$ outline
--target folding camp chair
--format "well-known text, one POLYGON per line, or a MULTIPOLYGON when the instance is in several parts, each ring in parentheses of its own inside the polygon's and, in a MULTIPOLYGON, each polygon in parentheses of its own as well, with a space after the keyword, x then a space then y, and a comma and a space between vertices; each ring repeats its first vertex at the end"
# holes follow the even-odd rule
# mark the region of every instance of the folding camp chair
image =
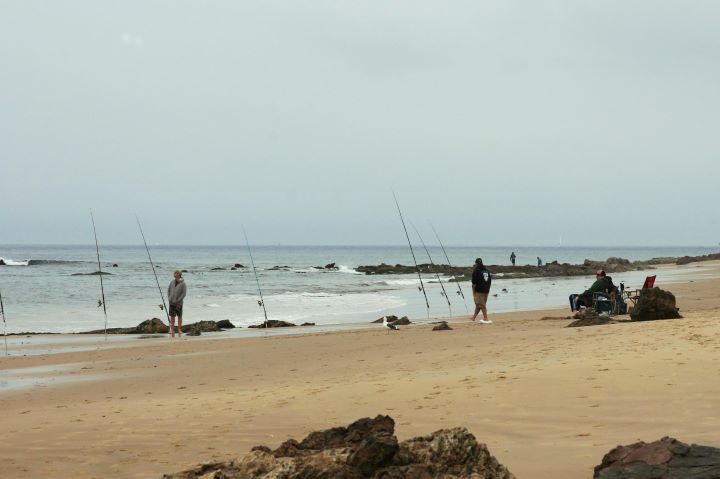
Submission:
POLYGON ((649 289, 653 288, 656 279, 656 275, 651 276, 647 276, 641 289, 637 289, 633 291, 625 291, 627 299, 631 301, 635 305, 640 297, 641 291, 644 289, 649 289))

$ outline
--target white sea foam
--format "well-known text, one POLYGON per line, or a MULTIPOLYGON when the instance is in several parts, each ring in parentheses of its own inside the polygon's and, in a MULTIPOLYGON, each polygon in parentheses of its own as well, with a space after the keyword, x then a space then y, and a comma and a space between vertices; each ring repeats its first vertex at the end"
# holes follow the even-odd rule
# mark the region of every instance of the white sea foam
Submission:
POLYGON ((28 266, 30 261, 31 260, 17 261, 8 258, 4 258, 0 257, 0 259, 4 262, 6 266, 28 266))

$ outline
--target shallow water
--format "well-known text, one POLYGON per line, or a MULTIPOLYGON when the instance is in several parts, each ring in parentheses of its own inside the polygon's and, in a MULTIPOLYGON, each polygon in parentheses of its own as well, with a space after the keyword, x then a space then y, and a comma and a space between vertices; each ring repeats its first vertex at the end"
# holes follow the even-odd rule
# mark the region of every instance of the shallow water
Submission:
MULTIPOLYGON (((417 289, 418 279, 410 275, 358 275, 352 268, 366 264, 412 264, 409 249, 402 247, 266 247, 253 248, 269 318, 300 323, 335 324, 364 323, 386 314, 407 315, 418 318, 426 317, 425 300, 417 289), (312 268, 336 262, 340 270, 329 271, 312 268)), ((94 246, 0 246, 0 257, 19 265, 0 267, 0 285, 5 305, 8 332, 75 332, 104 328, 103 309, 97 307, 100 291, 99 276, 72 276, 97 270, 94 246)), ((263 316, 251 268, 227 269, 237 262, 249 266, 246 247, 151 246, 162 288, 166 289, 173 269, 187 269, 188 296, 185 303, 185 322, 228 319, 239 326, 261 323, 263 316), (215 266, 226 270, 213 271, 215 266)), ((103 277, 108 313, 108 327, 131 327, 148 318, 164 316, 156 283, 142 246, 101 246, 103 269, 113 274, 103 277)), ((612 248, 448 247, 448 253, 454 265, 469 265, 480 255, 487 264, 508 263, 510 250, 516 252, 519 264, 534 263, 537 255, 544 260, 577 263, 587 258, 596 259, 619 256, 635 260, 656 257, 706 254, 716 252, 717 248, 685 247, 661 248, 612 248)), ((551 307, 565 304, 568 294, 586 289, 593 277, 505 280, 496 277, 489 305, 492 312, 551 307)), ((445 316, 450 313, 436 279, 425 277, 431 316, 445 316)), ((454 314, 465 313, 465 305, 454 283, 445 283, 454 314)), ((638 287, 645 277, 645 273, 633 272, 616 275, 613 280, 638 287)), ((445 263, 441 249, 430 247, 436 263, 445 263)), ((468 282, 462 285, 469 309, 472 302, 468 282)), ((418 249, 418 261, 426 262, 418 249)), ((658 278, 660 284, 670 276, 658 278)))

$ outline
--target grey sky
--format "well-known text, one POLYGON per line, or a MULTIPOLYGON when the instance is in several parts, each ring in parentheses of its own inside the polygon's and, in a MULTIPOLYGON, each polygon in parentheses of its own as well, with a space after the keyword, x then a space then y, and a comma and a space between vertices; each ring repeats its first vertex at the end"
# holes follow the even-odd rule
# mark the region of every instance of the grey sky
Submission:
POLYGON ((448 244, 556 244, 561 234, 566 244, 717 244, 720 238, 717 204, 720 92, 720 3, 715 1, 366 1, 54 1, 0 0, 0 243, 87 243, 91 241, 88 208, 94 207, 101 238, 105 243, 137 243, 134 214, 141 215, 147 235, 156 243, 240 244, 244 221, 255 244, 403 244, 390 189, 396 190, 407 217, 422 227, 432 220, 448 244))

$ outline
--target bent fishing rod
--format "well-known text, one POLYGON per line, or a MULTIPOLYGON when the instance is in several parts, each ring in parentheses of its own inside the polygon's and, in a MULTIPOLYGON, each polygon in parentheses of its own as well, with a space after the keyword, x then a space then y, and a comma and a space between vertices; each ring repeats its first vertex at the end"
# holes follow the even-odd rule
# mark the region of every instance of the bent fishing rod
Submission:
POLYGON ((411 225, 415 231, 427 255, 431 265, 435 273, 437 279, 442 289, 442 294, 445 298, 447 302, 449 310, 450 318, 452 318, 452 312, 451 303, 448 295, 445 289, 436 267, 435 263, 433 261, 429 251, 419 231, 412 222, 411 225))
POLYGON ((7 357, 8 355, 7 334, 6 321, 5 317, 3 301, 2 300, 2 295, 0 291, 0 313, 2 316, 3 323, 4 329, 5 354, 7 357))
MULTIPOLYGON (((441 248, 445 257, 449 267, 452 268, 452 266, 449 257, 439 236, 433 225, 430 225, 441 248)), ((466 299, 463 292, 459 282, 451 268, 451 272, 453 279, 456 284, 458 289, 457 292, 463 299, 465 306, 466 311, 469 315, 469 312, 466 299)))
POLYGON ((251 261, 251 265, 253 270, 258 292, 260 299, 258 303, 262 308, 264 313, 265 321, 265 329, 267 330, 268 319, 260 284, 255 265, 254 260, 248 239, 244 226, 242 228, 246 243, 249 255, 251 261))
POLYGON ((162 290, 157 276, 156 269, 153 263, 147 243, 138 217, 136 216, 137 223, 141 234, 148 257, 151 266, 162 301, 162 308, 165 312, 168 323, 170 326, 170 319, 168 310, 162 290))
POLYGON ((396 205, 402 224, 408 243, 409 247, 416 269, 417 273, 420 283, 420 288, 424 296, 426 303, 426 308, 427 312, 428 320, 430 319, 430 308, 428 299, 424 285, 421 275, 420 269, 418 265, 414 251, 409 236, 404 220, 396 195, 393 190, 393 195, 396 205))
POLYGON ((107 334, 107 318, 106 301, 104 293, 103 276, 101 265, 99 250, 99 246, 97 236, 96 228, 93 213, 91 208, 90 212, 91 220, 93 228, 95 243, 96 243, 96 249, 98 269, 101 289, 101 305, 102 305, 105 319, 104 328, 105 342, 108 339, 107 334))

